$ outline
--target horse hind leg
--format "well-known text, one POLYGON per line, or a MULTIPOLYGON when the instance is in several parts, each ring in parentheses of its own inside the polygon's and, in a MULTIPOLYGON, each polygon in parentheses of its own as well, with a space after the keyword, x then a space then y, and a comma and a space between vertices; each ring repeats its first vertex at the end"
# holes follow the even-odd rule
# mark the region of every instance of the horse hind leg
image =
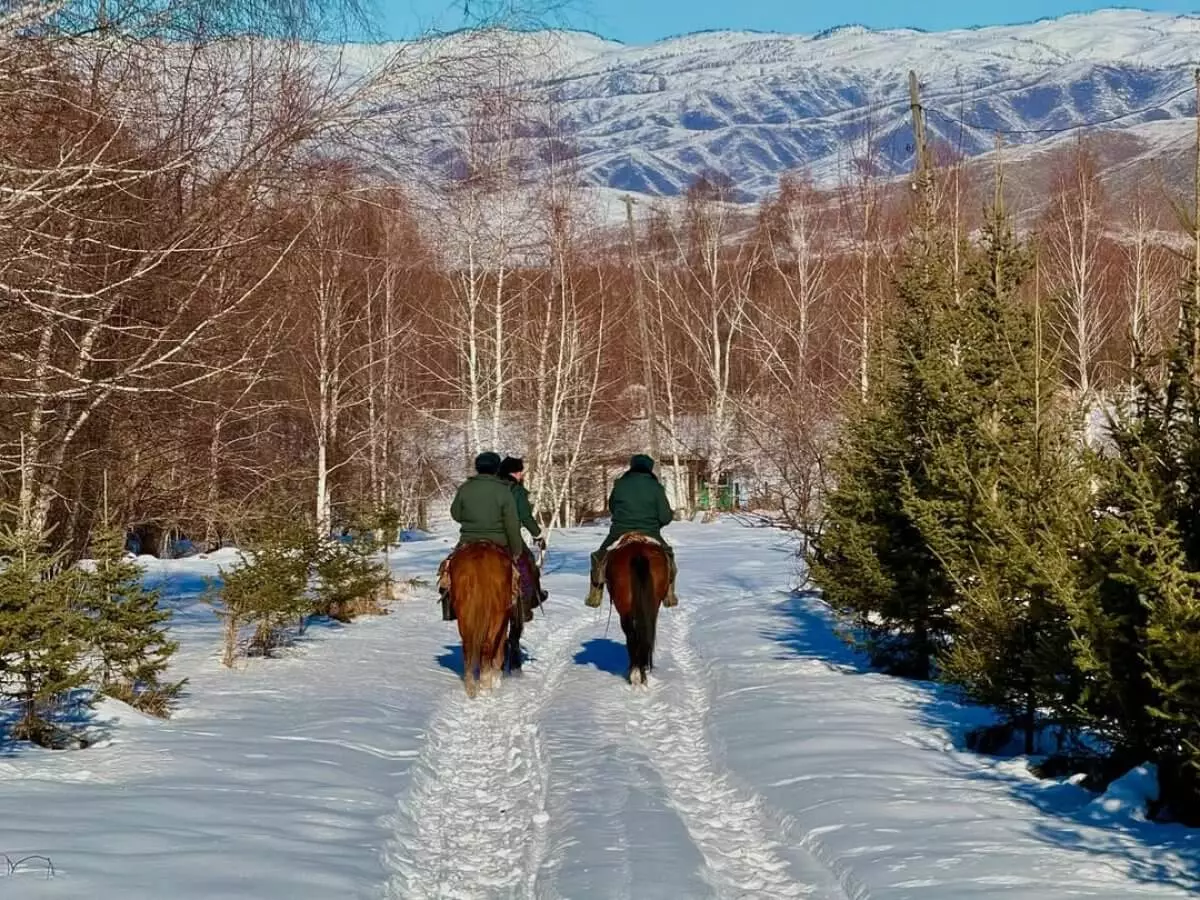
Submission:
POLYGON ((631 684, 638 686, 643 686, 647 684, 648 680, 648 674, 652 667, 649 661, 649 654, 644 642, 644 637, 638 649, 636 660, 631 663, 630 680, 631 684))
POLYGON ((496 688, 503 670, 507 645, 507 618, 501 622, 498 628, 489 635, 489 641, 484 653, 481 669, 481 682, 484 691, 490 692, 496 688))
POLYGON ((483 689, 487 692, 493 691, 498 685, 503 668, 505 644, 501 641, 494 652, 484 660, 481 678, 483 689))
POLYGON ((643 636, 642 666, 643 670, 643 681, 645 681, 649 672, 653 670, 653 657, 656 640, 656 626, 657 610, 655 610, 649 621, 648 633, 643 636))
POLYGON ((653 629, 653 622, 642 623, 642 628, 638 629, 636 636, 636 641, 631 644, 630 649, 631 673, 631 684, 645 686, 648 682, 648 676, 653 667, 652 660, 654 634, 653 629))
POLYGON ((476 672, 476 667, 468 663, 464 670, 464 687, 468 698, 473 699, 478 696, 480 688, 480 682, 476 672))
POLYGON ((480 679, 480 686, 481 692, 485 694, 492 693, 496 688, 498 681, 498 671, 489 662, 482 667, 480 679))
POLYGON ((644 673, 640 667, 640 637, 636 622, 632 616, 622 616, 620 621, 622 629, 626 637, 626 645, 629 663, 626 676, 630 684, 636 685, 644 682, 644 673))
POLYGON ((466 633, 463 637, 464 665, 463 676, 465 690, 468 697, 473 699, 479 695, 479 672, 481 668, 482 656, 482 644, 474 634, 466 633))

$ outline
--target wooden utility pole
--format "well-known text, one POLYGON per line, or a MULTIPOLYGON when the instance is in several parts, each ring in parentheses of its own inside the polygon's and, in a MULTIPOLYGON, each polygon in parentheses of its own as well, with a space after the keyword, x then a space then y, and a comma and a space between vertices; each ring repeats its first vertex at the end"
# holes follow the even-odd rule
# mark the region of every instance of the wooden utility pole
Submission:
POLYGON ((1193 233, 1193 263, 1194 297, 1196 308, 1200 312, 1200 67, 1194 73, 1196 96, 1196 154, 1194 184, 1194 202, 1192 227, 1193 233))
POLYGON ((648 448, 650 455, 657 460, 658 456, 656 394, 654 379, 653 358, 644 292, 642 288, 642 277, 633 212, 634 197, 627 194, 621 198, 626 207, 631 263, 633 272, 634 292, 640 336, 644 384, 646 396, 647 434, 648 448))
POLYGON ((1003 148, 1003 139, 1001 134, 997 133, 994 138, 996 163, 995 167, 993 207, 998 212, 1004 208, 1003 187, 1003 179, 1004 175, 1002 154, 1003 148))
POLYGON ((914 140, 917 163, 915 186, 922 204, 927 226, 931 224, 933 212, 931 175, 926 134, 924 113, 920 99, 918 75, 913 69, 909 71, 910 108, 912 116, 914 140))
POLYGON ((910 70, 909 77, 910 108, 913 120, 913 129, 918 173, 923 176, 927 169, 925 126, 922 107, 920 102, 918 77, 915 71, 910 70))

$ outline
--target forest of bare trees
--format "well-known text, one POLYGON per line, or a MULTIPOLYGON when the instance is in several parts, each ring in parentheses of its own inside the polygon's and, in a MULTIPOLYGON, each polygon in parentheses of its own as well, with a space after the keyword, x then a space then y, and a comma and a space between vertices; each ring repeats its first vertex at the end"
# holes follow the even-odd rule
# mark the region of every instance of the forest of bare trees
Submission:
MULTIPOLYGON (((549 97, 529 95, 518 52, 496 30, 406 44, 373 55, 305 41, 287 4, 237 7, 221 22, 183 1, 144 8, 29 4, 0 19, 0 247, 0 496, 16 523, 80 553, 97 518, 104 481, 115 517, 157 546, 173 533, 207 545, 233 540, 266 511, 301 514, 322 534, 368 511, 391 507, 407 523, 464 473, 470 455, 485 447, 526 456, 539 514, 556 525, 591 511, 589 461, 626 451, 618 436, 653 410, 654 426, 637 432, 667 461, 701 459, 701 478, 713 485, 736 474, 750 499, 803 524, 814 514, 825 451, 841 408, 867 389, 872 344, 892 313, 892 263, 906 187, 873 178, 867 139, 839 187, 817 186, 797 172, 759 209, 734 205, 721 175, 700 176, 684 199, 635 204, 633 230, 601 220, 578 177, 570 128, 549 97), (272 22, 277 37, 246 37, 249 21, 272 22), (413 161, 431 146, 436 164, 423 170, 413 161)), ((1171 328, 1178 261, 1156 216, 1160 198, 1113 208, 1083 140, 1056 160, 1055 191, 1036 218, 1039 290, 1056 309, 1053 325, 1072 387, 1086 400, 1124 383, 1132 342, 1171 328)), ((968 168, 955 177, 963 235, 978 225, 968 168)), ((348 15, 342 7, 304 15, 348 15)))

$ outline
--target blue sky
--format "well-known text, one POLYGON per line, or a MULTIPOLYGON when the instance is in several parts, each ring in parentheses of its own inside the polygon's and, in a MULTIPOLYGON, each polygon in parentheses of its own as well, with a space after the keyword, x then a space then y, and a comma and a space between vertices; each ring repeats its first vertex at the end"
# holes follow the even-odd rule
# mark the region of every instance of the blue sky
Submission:
MULTIPOLYGON (((838 25, 856 23, 874 27, 920 27, 928 30, 1029 21, 1041 17, 1122 5, 1175 13, 1200 12, 1200 0, 1144 0, 1135 4, 1062 0, 566 0, 567 6, 553 17, 553 24, 589 30, 625 42, 645 42, 675 34, 708 29, 749 29, 809 33, 838 25)), ((375 0, 383 16, 383 27, 388 36, 403 37, 434 23, 442 27, 456 27, 462 20, 463 0, 375 0)), ((477 10, 497 0, 464 0, 477 10)))

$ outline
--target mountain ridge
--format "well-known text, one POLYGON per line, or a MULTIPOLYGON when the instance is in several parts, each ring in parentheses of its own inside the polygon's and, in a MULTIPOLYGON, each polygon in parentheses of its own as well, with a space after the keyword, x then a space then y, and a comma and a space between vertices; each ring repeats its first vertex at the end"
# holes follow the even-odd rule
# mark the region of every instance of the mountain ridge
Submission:
POLYGON ((536 34, 553 32, 584 35, 624 48, 632 48, 652 46, 684 38, 706 35, 735 35, 796 37, 823 40, 841 33, 851 33, 932 35, 982 32, 992 30, 1023 28, 1040 25, 1066 22, 1077 19, 1088 19, 1109 14, 1130 15, 1159 18, 1166 20, 1200 20, 1200 13, 1174 13, 1148 10, 1141 7, 1116 5, 1083 12, 1071 12, 1056 16, 1044 16, 1031 19, 999 23, 963 26, 947 29, 930 29, 917 26, 873 26, 860 22, 846 22, 814 32, 794 32, 775 29, 735 28, 707 28, 668 34, 651 41, 627 41, 606 35, 597 30, 585 28, 561 28, 519 29, 522 33, 536 34))
POLYGON ((1191 69, 1200 59, 1200 16, 1114 8, 1025 23, 934 32, 846 25, 813 35, 724 30, 692 33, 645 44, 624 44, 590 32, 564 31, 530 32, 527 84, 559 111, 554 130, 573 145, 586 184, 649 195, 677 196, 703 172, 727 175, 746 202, 769 194, 786 171, 806 170, 821 184, 834 184, 856 165, 868 133, 873 134, 873 167, 882 178, 910 170, 913 154, 906 79, 909 68, 920 74, 930 137, 971 157, 991 151, 997 130, 1010 142, 1031 147, 1073 130, 1127 130, 1194 112, 1191 69))

